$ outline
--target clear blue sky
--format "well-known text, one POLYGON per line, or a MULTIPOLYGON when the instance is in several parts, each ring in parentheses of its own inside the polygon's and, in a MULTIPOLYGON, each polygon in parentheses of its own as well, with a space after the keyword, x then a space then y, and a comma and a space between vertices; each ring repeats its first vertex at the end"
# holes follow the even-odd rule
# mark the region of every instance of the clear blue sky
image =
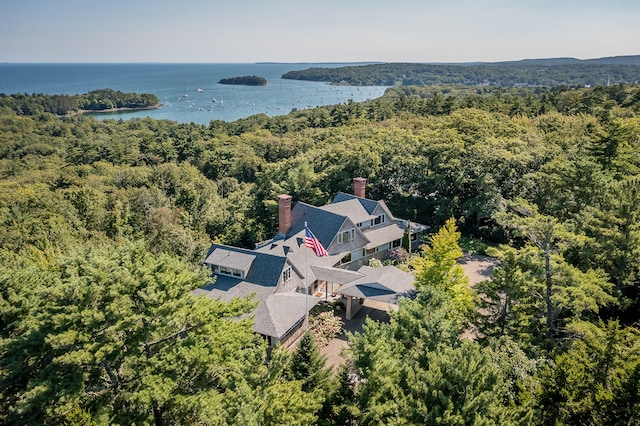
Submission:
POLYGON ((583 59, 610 56, 640 54, 640 0, 225 0, 1 0, 0 5, 0 62, 250 62, 267 61, 290 62, 344 62, 367 61, 405 62, 451 62, 515 60, 529 58, 574 57, 583 59))

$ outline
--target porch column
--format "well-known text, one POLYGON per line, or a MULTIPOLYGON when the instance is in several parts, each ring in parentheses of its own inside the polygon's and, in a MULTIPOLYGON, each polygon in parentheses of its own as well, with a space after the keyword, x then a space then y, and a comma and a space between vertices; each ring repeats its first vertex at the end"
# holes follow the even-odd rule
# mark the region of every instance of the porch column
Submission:
POLYGON ((347 320, 351 320, 352 318, 352 301, 353 297, 351 296, 347 296, 346 317, 347 320))

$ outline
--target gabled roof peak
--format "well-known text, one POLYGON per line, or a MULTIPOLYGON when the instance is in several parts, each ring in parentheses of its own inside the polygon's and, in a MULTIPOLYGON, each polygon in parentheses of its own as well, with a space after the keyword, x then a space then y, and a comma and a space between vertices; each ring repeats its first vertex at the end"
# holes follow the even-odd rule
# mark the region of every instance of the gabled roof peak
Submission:
POLYGON ((226 248, 219 247, 214 249, 206 259, 205 262, 209 264, 222 266, 241 270, 247 272, 256 257, 254 253, 243 252, 235 250, 230 250, 226 248))
POLYGON ((212 244, 207 257, 204 262, 206 265, 217 265, 227 267, 244 271, 245 275, 241 278, 248 282, 263 286, 274 287, 277 285, 281 273, 287 260, 285 256, 241 248, 216 244, 212 244))
POLYGON ((304 223, 307 222, 308 226, 324 247, 327 248, 335 236, 346 219, 346 216, 322 209, 321 207, 316 207, 302 202, 298 202, 292 211, 292 224, 289 232, 287 236, 289 237, 297 234, 304 229, 304 223))
POLYGON ((370 214, 372 214, 376 207, 383 202, 360 197, 342 192, 338 192, 332 202, 332 204, 337 204, 345 201, 352 200, 358 200, 366 210, 370 214))

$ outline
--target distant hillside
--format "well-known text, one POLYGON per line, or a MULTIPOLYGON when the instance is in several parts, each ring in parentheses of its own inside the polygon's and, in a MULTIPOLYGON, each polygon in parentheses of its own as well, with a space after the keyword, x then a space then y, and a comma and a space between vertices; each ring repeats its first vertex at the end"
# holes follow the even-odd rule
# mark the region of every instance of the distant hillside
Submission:
POLYGON ((585 60, 584 62, 590 62, 602 64, 608 64, 631 65, 640 65, 640 55, 635 55, 631 56, 623 56, 609 57, 594 59, 585 60))
POLYGON ((560 85, 579 86, 591 86, 611 84, 632 84, 640 81, 640 55, 581 60, 573 58, 528 59, 517 61, 490 63, 463 63, 441 64, 411 63, 386 63, 334 68, 313 68, 285 73, 281 78, 328 82, 333 84, 398 86, 403 85, 428 85, 447 84, 512 86, 556 86, 560 85))
POLYGON ((567 57, 565 58, 554 58, 532 59, 527 59, 516 61, 509 61, 493 63, 480 63, 488 65, 490 64, 497 65, 561 65, 588 64, 620 65, 640 65, 640 55, 633 56, 620 56, 600 58, 582 60, 580 59, 567 57))

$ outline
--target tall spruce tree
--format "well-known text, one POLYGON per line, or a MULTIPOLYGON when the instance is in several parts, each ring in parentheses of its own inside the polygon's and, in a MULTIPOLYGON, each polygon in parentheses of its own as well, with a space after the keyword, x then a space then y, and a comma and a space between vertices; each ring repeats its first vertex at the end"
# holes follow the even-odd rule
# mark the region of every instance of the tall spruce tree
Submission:
POLYGON ((203 414, 219 411, 223 392, 229 384, 230 374, 246 363, 262 363, 265 348, 255 341, 250 320, 238 321, 234 318, 248 312, 255 305, 248 299, 239 299, 227 304, 193 295, 192 291, 205 284, 209 279, 202 273, 188 270, 184 264, 170 256, 150 254, 141 244, 81 248, 71 255, 40 262, 23 269, 19 263, 5 271, 4 285, 11 288, 6 303, 21 307, 19 314, 2 330, 0 376, 3 391, 2 422, 13 424, 45 424, 58 423, 78 407, 113 423, 147 423, 164 424, 200 422, 203 414))
POLYGON ((634 309, 638 313, 637 304, 633 300, 640 284, 640 176, 632 176, 610 183, 606 188, 606 195, 599 205, 594 205, 584 209, 577 218, 578 223, 587 235, 592 238, 586 258, 591 262, 599 265, 609 273, 615 284, 622 305, 632 317, 634 309))
POLYGON ((525 270, 531 271, 531 284, 525 300, 519 301, 536 306, 537 316, 543 324, 534 325, 534 328, 541 326, 544 333, 536 337, 546 339, 548 344, 553 338, 561 337, 566 334, 566 324, 570 321, 598 313, 602 307, 615 304, 616 300, 612 295, 612 287, 603 271, 599 269, 591 269, 583 271, 567 262, 562 254, 571 245, 578 246, 584 241, 582 236, 572 232, 567 225, 550 216, 539 213, 536 206, 520 200, 510 204, 510 211, 497 213, 494 218, 503 226, 515 232, 515 235, 529 243, 518 251, 519 261, 525 270))
POLYGON ((326 365, 326 359, 321 355, 312 333, 306 332, 300 340, 294 354, 292 355, 290 365, 290 374, 293 379, 303 381, 302 389, 306 392, 320 391, 324 393, 327 389, 330 381, 331 371, 326 365))
POLYGON ((453 282, 447 278, 457 276, 455 259, 459 249, 452 226, 442 228, 434 239, 436 248, 428 262, 429 272, 423 276, 435 277, 418 286, 416 300, 402 299, 398 311, 391 314, 391 323, 385 324, 368 320, 363 327, 364 333, 349 335, 354 364, 358 375, 357 395, 360 413, 359 420, 361 424, 525 424, 531 420, 532 410, 530 400, 523 397, 521 406, 515 406, 509 394, 519 387, 518 378, 507 381, 506 372, 513 371, 511 367, 501 365, 491 349, 481 347, 478 343, 462 338, 468 307, 460 303, 459 294, 444 284, 453 282))
POLYGON ((339 426, 355 425, 359 414, 359 411, 356 402, 356 384, 354 379, 353 368, 350 364, 342 364, 339 368, 334 381, 334 385, 332 390, 325 401, 322 411, 319 414, 318 425, 332 425, 339 426))
POLYGON ((533 313, 530 304, 521 303, 530 293, 531 271, 523 271, 517 250, 504 248, 501 250, 488 250, 492 254, 498 257, 499 263, 494 269, 491 279, 478 283, 474 289, 480 294, 480 309, 476 317, 479 331, 486 337, 494 337, 511 336, 521 342, 530 338, 533 313))
POLYGON ((209 413, 207 418, 210 423, 235 425, 239 424, 254 426, 278 424, 295 425, 314 425, 318 420, 318 412, 322 405, 322 394, 318 392, 308 393, 302 390, 304 380, 291 380, 289 369, 291 358, 291 353, 287 349, 277 348, 273 352, 270 360, 266 365, 262 357, 256 356, 252 362, 247 362, 239 369, 233 372, 221 402, 221 407, 209 413))
POLYGON ((640 419, 640 331, 634 327, 622 328, 617 321, 590 323, 581 321, 573 323, 569 327, 575 338, 568 343, 566 350, 558 351, 553 364, 543 371, 540 397, 541 413, 541 424, 564 424, 625 425, 638 424, 640 419))

